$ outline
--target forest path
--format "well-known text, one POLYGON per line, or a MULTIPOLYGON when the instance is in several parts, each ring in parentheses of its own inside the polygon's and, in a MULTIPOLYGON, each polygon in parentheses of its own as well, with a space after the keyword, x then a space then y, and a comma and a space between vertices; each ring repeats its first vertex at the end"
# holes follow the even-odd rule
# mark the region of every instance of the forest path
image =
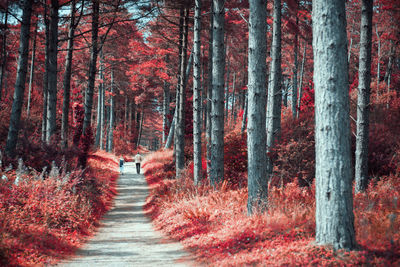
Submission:
POLYGON ((148 186, 143 174, 136 174, 136 167, 134 163, 126 163, 124 167, 124 174, 119 177, 117 188, 118 193, 115 198, 113 208, 106 214, 96 235, 81 249, 77 251, 77 256, 68 261, 60 263, 59 266, 65 267, 70 266, 169 266, 188 266, 189 261, 183 261, 182 258, 188 259, 189 255, 183 249, 179 243, 166 242, 158 232, 154 231, 150 219, 145 216, 143 209, 148 192, 148 186))

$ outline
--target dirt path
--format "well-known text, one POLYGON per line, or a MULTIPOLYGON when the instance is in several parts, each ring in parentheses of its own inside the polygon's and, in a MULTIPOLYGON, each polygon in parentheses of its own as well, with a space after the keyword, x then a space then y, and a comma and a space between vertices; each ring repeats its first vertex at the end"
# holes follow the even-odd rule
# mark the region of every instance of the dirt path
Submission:
POLYGON ((188 261, 179 260, 190 256, 184 251, 179 243, 166 243, 162 238, 161 234, 153 230, 151 222, 144 214, 142 207, 148 194, 148 187, 143 175, 136 174, 136 168, 133 163, 125 163, 125 173, 119 178, 118 185, 118 194, 115 199, 114 207, 108 213, 103 220, 98 232, 82 249, 77 252, 77 256, 70 261, 59 264, 59 266, 140 266, 189 266, 188 261))

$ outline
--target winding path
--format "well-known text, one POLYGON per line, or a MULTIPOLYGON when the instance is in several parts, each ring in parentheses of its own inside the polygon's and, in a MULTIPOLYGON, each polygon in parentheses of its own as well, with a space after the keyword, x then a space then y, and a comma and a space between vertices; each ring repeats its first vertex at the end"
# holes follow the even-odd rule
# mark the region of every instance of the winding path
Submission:
POLYGON ((115 199, 114 205, 104 218, 97 234, 81 249, 77 252, 77 256, 69 261, 58 264, 63 267, 72 266, 149 266, 188 266, 189 260, 182 261, 183 258, 189 259, 189 255, 184 251, 179 243, 172 243, 162 239, 161 233, 154 232, 150 219, 145 216, 142 208, 148 193, 148 186, 144 177, 142 174, 136 174, 136 168, 133 163, 125 163, 125 173, 119 177, 117 188, 118 193, 115 199))

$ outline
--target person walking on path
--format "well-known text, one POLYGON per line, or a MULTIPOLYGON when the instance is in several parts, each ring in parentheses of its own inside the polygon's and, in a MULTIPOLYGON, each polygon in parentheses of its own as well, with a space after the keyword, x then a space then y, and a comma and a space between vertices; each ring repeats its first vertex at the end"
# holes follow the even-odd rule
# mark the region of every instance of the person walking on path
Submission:
POLYGON ((143 159, 143 158, 139 153, 138 151, 135 157, 135 161, 136 165, 137 174, 140 174, 141 163, 143 159))
POLYGON ((124 166, 124 160, 122 156, 121 156, 119 160, 120 174, 122 175, 123 174, 124 166))

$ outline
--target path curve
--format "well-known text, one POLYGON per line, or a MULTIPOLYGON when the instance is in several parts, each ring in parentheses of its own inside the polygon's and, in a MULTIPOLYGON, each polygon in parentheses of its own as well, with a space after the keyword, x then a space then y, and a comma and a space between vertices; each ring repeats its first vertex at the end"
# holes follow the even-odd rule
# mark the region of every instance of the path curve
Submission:
POLYGON ((184 261, 181 259, 191 257, 185 252, 180 244, 168 242, 162 238, 161 234, 153 230, 150 219, 146 217, 143 211, 143 206, 148 193, 148 186, 144 177, 142 174, 136 174, 136 166, 132 163, 125 163, 125 173, 118 180, 117 189, 118 193, 115 198, 113 208, 106 214, 96 235, 81 249, 77 251, 77 256, 66 262, 58 264, 63 267, 76 266, 165 266, 189 266, 189 261, 184 261))

